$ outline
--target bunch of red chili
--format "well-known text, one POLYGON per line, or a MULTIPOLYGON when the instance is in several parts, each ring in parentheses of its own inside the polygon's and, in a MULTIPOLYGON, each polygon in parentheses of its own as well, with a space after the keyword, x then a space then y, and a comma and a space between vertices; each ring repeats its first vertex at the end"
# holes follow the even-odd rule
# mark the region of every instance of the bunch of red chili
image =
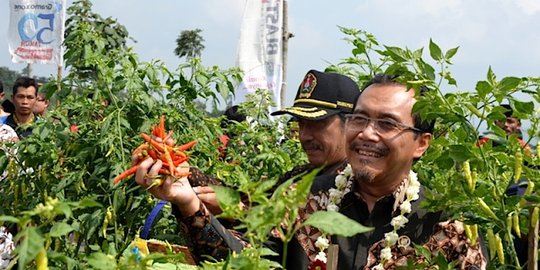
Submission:
POLYGON ((145 142, 134 150, 132 154, 140 156, 138 157, 139 162, 123 172, 114 179, 113 183, 116 184, 122 180, 132 175, 136 172, 142 161, 149 157, 155 160, 160 159, 163 163, 163 168, 159 170, 159 175, 165 176, 170 175, 176 178, 187 176, 186 174, 179 171, 177 167, 182 163, 188 160, 188 156, 183 152, 193 147, 198 142, 194 140, 179 146, 171 145, 167 143, 173 134, 172 130, 167 133, 165 131, 165 120, 164 116, 161 116, 159 124, 152 128, 152 134, 156 139, 153 138, 145 133, 140 133, 145 142), (161 140, 157 140, 158 137, 161 140))

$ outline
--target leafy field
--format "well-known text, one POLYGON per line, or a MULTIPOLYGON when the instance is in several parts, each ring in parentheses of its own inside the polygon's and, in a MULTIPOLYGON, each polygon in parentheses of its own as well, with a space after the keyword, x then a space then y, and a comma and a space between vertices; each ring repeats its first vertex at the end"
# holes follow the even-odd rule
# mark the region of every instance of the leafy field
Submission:
MULTIPOLYGON (((260 90, 241 106, 243 111, 254 119, 254 124, 242 123, 222 127, 222 117, 209 116, 199 100, 210 100, 210 105, 216 107, 220 100, 228 100, 241 75, 238 70, 202 66, 196 58, 171 71, 158 61, 150 63, 140 61, 130 48, 126 48, 127 30, 115 21, 107 21, 91 11, 87 1, 78 1, 70 8, 66 41, 65 65, 71 72, 60 81, 51 79, 44 87, 56 105, 44 121, 37 125, 32 136, 14 145, 5 143, 0 154, 0 169, 8 171, 7 178, 0 182, 0 222, 18 227, 18 248, 12 265, 20 269, 41 267, 46 257, 50 269, 192 269, 182 263, 182 256, 153 254, 142 258, 133 252, 132 242, 141 230, 145 219, 157 202, 130 179, 114 186, 111 180, 131 165, 131 151, 143 142, 140 133, 147 132, 165 115, 167 129, 174 130, 173 138, 180 144, 196 139, 198 143, 190 153, 190 163, 208 174, 222 179, 231 189, 223 189, 221 198, 227 202, 226 213, 243 222, 250 230, 253 247, 231 257, 227 263, 205 263, 204 269, 267 269, 278 264, 259 257, 269 253, 262 244, 269 230, 283 221, 283 213, 302 201, 302 191, 269 201, 267 192, 281 174, 307 161, 285 120, 270 121, 267 114, 270 103, 269 93, 260 90), (241 211, 232 206, 239 196, 234 189, 249 195, 249 199, 266 211, 264 215, 241 211), (225 160, 220 159, 217 136, 227 132, 237 134, 225 160), (69 129, 73 124, 78 127, 77 133, 69 129)), ((415 166, 419 179, 430 191, 427 207, 435 210, 444 209, 453 217, 466 223, 471 236, 476 233, 488 242, 491 260, 489 269, 510 269, 519 267, 513 241, 516 236, 527 237, 531 224, 538 226, 540 159, 535 145, 531 151, 524 151, 513 136, 505 144, 476 146, 485 125, 502 139, 505 132, 492 123, 505 117, 501 103, 510 103, 519 118, 529 120, 532 126, 526 131, 530 140, 538 141, 539 127, 540 77, 513 77, 497 78, 490 68, 472 91, 460 90, 451 72, 452 58, 459 48, 443 50, 433 40, 423 48, 413 50, 379 44, 374 36, 361 30, 340 28, 352 50, 342 61, 327 68, 350 76, 362 85, 377 72, 402 73, 401 80, 417 90, 422 85, 430 89, 428 95, 420 99, 415 107, 428 119, 437 119, 436 138, 428 152, 415 166), (524 197, 508 196, 504 192, 511 182, 526 180, 531 188, 524 197), (527 98, 514 99, 517 93, 527 98)), ((177 244, 185 243, 170 210, 166 208, 153 228, 151 237, 177 244)), ((429 263, 443 267, 446 263, 434 259, 429 263)))

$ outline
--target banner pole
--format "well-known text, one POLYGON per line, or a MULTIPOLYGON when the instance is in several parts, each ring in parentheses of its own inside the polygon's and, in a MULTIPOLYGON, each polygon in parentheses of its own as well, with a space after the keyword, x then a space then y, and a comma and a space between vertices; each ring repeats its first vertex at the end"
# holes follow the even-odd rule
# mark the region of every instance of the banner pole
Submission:
POLYGON ((288 50, 288 40, 294 36, 293 34, 288 32, 288 0, 283 0, 283 21, 282 25, 283 29, 282 28, 283 33, 282 54, 282 82, 280 92, 280 105, 279 109, 285 108, 286 93, 287 83, 287 72, 288 50))
POLYGON ((57 65, 57 91, 60 91, 61 89, 62 72, 62 65, 57 65))
POLYGON ((27 62, 26 73, 27 77, 32 77, 32 64, 29 62, 27 62))

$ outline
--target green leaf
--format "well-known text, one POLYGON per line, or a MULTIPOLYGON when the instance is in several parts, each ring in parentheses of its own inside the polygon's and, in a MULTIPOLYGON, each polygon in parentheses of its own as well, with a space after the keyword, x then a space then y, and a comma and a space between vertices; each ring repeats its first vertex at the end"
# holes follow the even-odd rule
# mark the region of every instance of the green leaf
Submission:
POLYGON ((540 196, 534 195, 524 195, 523 198, 527 201, 533 203, 540 203, 540 196))
POLYGON ((196 80, 198 84, 202 86, 206 86, 208 83, 208 78, 205 76, 201 74, 197 74, 195 77, 196 80))
POLYGON ((490 65, 488 69, 487 76, 488 82, 492 85, 494 85, 496 82, 496 77, 490 65))
POLYGON ((451 145, 449 148, 449 154, 452 159, 458 162, 462 162, 467 160, 473 156, 472 152, 470 150, 467 146, 463 145, 451 145))
POLYGON ((431 56, 434 60, 439 61, 442 59, 442 52, 439 46, 430 39, 429 47, 430 53, 431 56))
POLYGON ((272 250, 268 248, 261 248, 257 251, 259 251, 259 255, 264 256, 278 256, 279 254, 272 250))
POLYGON ((54 211, 57 214, 63 214, 68 218, 72 216, 72 212, 70 207, 68 203, 65 203, 61 202, 55 206, 54 211))
POLYGON ((223 210, 225 212, 229 212, 226 210, 240 210, 239 207, 241 201, 241 197, 239 192, 231 188, 226 187, 222 186, 212 186, 212 188, 213 188, 220 206, 223 210))
POLYGON ((0 216, 0 221, 5 222, 15 223, 19 223, 19 219, 13 216, 0 216))
POLYGON ((478 81, 475 88, 480 98, 485 98, 487 94, 493 91, 493 87, 486 81, 478 81))
POLYGON ((354 56, 356 56, 360 54, 365 54, 366 52, 366 50, 365 43, 359 40, 356 40, 356 42, 354 42, 355 47, 352 52, 354 56))
POLYGON ((99 203, 94 200, 93 200, 89 198, 85 198, 78 202, 78 206, 83 208, 92 207, 103 207, 102 204, 99 203))
POLYGON ((48 250, 50 251, 47 251, 47 256, 50 262, 51 261, 62 262, 64 265, 64 269, 69 269, 67 270, 75 269, 74 265, 78 262, 66 253, 56 252, 52 250, 48 250))
POLYGON ((522 102, 518 100, 512 99, 511 104, 513 105, 513 109, 516 111, 520 113, 529 114, 533 113, 534 109, 534 104, 532 101, 526 102, 522 102))
POLYGON ((414 58, 416 59, 420 59, 422 56, 423 52, 423 48, 421 48, 416 50, 412 53, 414 58))
POLYGON ((40 250, 40 249, 44 247, 44 239, 41 234, 37 230, 37 228, 33 227, 26 227, 21 233, 18 239, 22 241, 17 248, 17 252, 19 256, 19 262, 18 260, 19 269, 23 269, 28 263, 34 259, 40 250))
POLYGON ((305 202, 309 193, 310 190, 313 182, 316 176, 322 168, 318 168, 313 170, 309 173, 303 176, 300 181, 298 181, 296 188, 296 193, 295 202, 299 204, 305 202))
POLYGON ((501 91, 507 92, 513 90, 520 84, 521 80, 520 78, 514 77, 505 77, 500 81, 498 85, 498 89, 501 91))
POLYGON ((92 253, 87 259, 89 266, 90 266, 95 269, 108 270, 112 270, 116 269, 116 262, 113 256, 107 256, 106 254, 102 253, 92 253))
POLYGON ((323 232, 327 233, 331 235, 338 235, 346 237, 350 237, 360 233, 370 231, 374 228, 364 226, 356 221, 338 212, 330 211, 317 211, 310 216, 304 223, 304 225, 309 225, 317 228, 323 232))
POLYGON ((445 58, 446 60, 450 60, 457 52, 459 48, 459 45, 458 47, 452 48, 448 50, 445 54, 445 58))
POLYGON ((429 261, 430 260, 432 255, 430 251, 427 248, 420 245, 414 244, 415 252, 421 256, 425 258, 429 261))
POLYGON ((52 227, 49 233, 50 236, 53 237, 58 237, 66 235, 70 232, 74 230, 69 224, 63 222, 61 223, 55 223, 52 227))
POLYGON ((446 79, 449 85, 452 85, 457 86, 457 82, 456 81, 452 75, 449 71, 444 71, 446 72, 442 72, 442 77, 446 79))
POLYGON ((387 54, 395 61, 398 62, 402 62, 406 61, 406 54, 404 49, 397 47, 385 46, 387 50, 387 54))
POLYGON ((439 168, 444 169, 450 169, 454 167, 454 160, 450 157, 448 155, 444 155, 437 159, 435 163, 437 164, 439 168))
POLYGON ((434 260, 437 266, 439 266, 439 269, 449 269, 448 266, 448 261, 447 263, 446 259, 442 253, 438 252, 434 260))

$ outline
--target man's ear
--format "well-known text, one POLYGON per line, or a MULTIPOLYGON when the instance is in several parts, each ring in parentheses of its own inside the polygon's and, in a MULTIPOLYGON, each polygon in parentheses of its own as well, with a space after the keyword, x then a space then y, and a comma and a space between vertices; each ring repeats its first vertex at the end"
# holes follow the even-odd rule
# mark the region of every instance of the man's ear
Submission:
POLYGON ((427 150, 433 137, 434 136, 430 133, 424 132, 419 135, 419 136, 416 140, 417 146, 413 154, 414 158, 420 158, 427 150))
POLYGON ((0 100, 3 100, 5 96, 5 92, 1 92, 3 93, 0 93, 0 100))

